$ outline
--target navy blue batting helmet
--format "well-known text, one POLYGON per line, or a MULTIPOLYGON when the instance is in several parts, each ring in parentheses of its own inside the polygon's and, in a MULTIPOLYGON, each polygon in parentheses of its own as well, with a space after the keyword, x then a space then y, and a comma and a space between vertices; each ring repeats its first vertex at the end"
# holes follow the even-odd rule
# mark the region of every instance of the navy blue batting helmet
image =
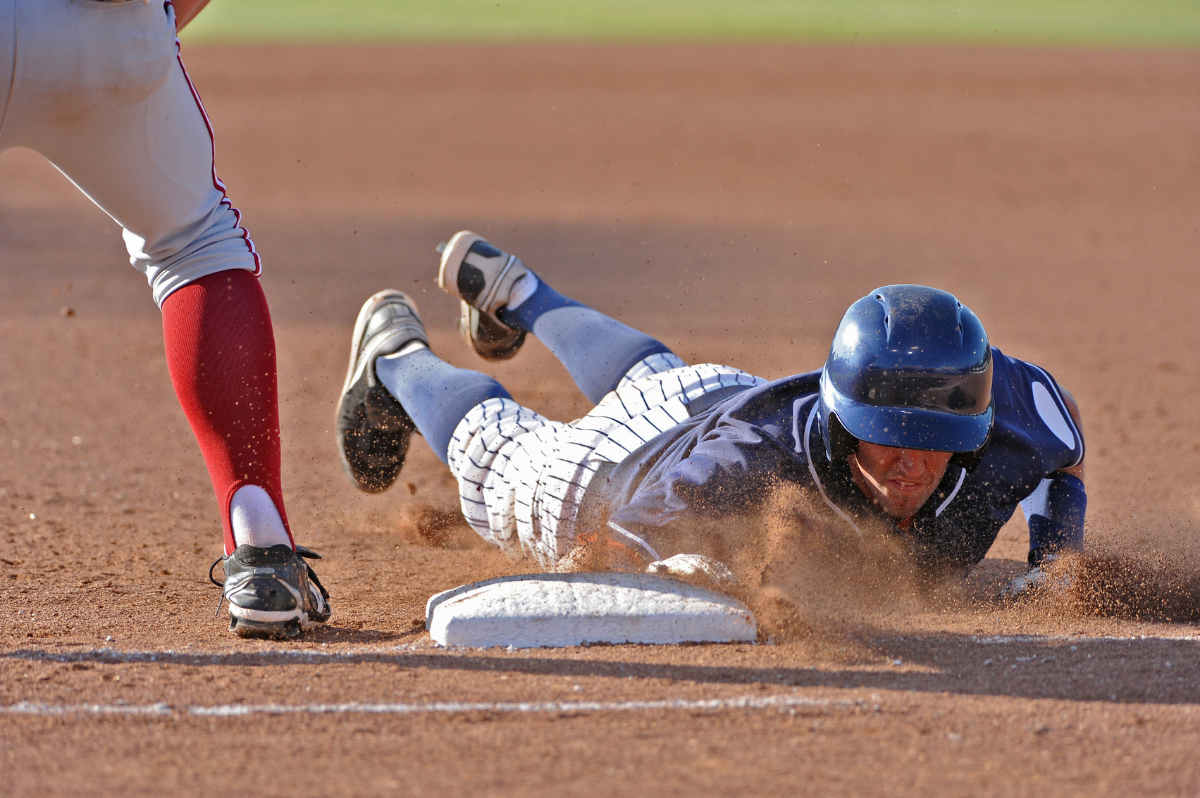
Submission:
POLYGON ((994 419, 991 350, 984 328, 973 312, 947 292, 918 285, 895 285, 878 288, 849 307, 837 330, 820 380, 819 423, 830 459, 844 457, 853 452, 859 441, 903 448, 956 453, 955 462, 969 469, 977 465, 989 440, 994 419))

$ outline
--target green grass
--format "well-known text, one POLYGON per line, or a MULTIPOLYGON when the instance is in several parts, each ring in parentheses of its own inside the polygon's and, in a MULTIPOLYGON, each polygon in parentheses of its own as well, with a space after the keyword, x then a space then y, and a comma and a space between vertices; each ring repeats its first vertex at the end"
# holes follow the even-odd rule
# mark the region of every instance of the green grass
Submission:
POLYGON ((910 43, 1160 46, 1194 47, 1200 44, 1200 0, 499 0, 217 0, 184 32, 184 41, 476 41, 887 42, 910 43))

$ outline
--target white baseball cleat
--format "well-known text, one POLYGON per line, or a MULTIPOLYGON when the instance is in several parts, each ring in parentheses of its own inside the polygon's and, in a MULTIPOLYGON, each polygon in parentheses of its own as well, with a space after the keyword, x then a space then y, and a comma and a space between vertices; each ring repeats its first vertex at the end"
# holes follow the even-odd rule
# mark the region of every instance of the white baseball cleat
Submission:
POLYGON ((505 325, 495 313, 507 305, 514 283, 530 272, 521 260, 498 249, 479 236, 469 231, 461 231, 439 249, 441 256, 438 280, 440 289, 461 299, 460 331, 464 338, 482 358, 493 361, 509 359, 515 355, 524 342, 526 332, 505 325))

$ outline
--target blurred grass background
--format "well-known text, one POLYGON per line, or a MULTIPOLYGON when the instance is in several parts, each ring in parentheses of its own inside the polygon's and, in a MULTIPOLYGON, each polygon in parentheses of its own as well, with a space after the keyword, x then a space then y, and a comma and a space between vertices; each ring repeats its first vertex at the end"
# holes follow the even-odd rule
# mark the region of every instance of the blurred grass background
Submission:
POLYGON ((190 42, 285 41, 448 41, 845 42, 999 45, 1074 45, 1194 47, 1200 44, 1200 0, 217 0, 184 32, 183 39, 190 42))

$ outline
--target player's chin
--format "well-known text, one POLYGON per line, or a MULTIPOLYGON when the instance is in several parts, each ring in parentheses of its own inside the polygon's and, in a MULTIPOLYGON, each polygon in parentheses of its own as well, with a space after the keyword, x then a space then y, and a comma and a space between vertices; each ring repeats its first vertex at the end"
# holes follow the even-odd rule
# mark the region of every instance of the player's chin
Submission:
POLYGON ((904 486, 897 488, 890 488, 884 502, 884 508, 888 515, 900 519, 907 518, 915 514, 925 504, 932 492, 928 486, 904 486))

